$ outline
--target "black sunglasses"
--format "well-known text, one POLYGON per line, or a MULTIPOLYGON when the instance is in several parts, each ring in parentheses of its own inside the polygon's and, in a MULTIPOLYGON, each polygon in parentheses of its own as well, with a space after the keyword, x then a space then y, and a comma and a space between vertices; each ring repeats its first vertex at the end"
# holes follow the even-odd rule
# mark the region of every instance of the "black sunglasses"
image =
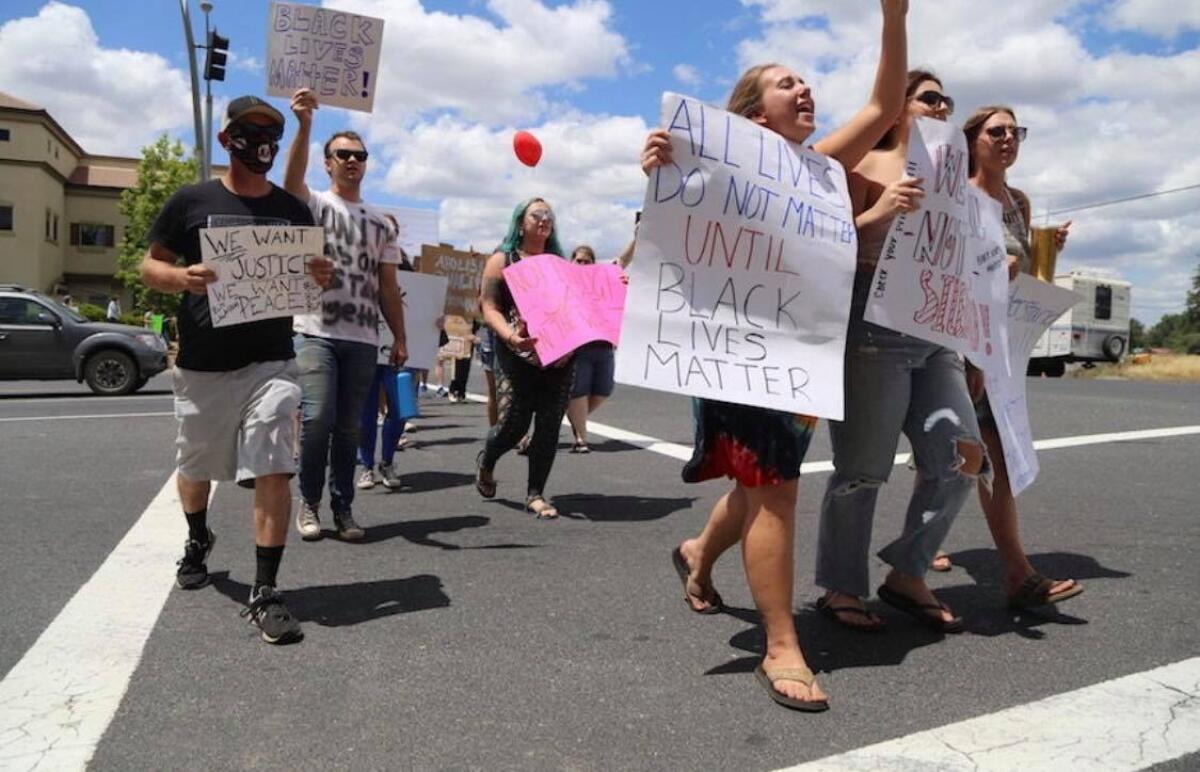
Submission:
POLYGON ((953 113, 955 104, 953 98, 949 96, 933 90, 927 90, 913 97, 915 99, 932 108, 936 108, 940 104, 945 104, 948 115, 953 113))
POLYGON ((229 125, 226 129, 226 133, 232 138, 245 139, 248 143, 257 144, 268 142, 276 142, 282 137, 284 130, 282 126, 276 125, 263 125, 247 122, 238 122, 229 125))
POLYGON ((1002 139, 1011 131, 1017 141, 1022 143, 1025 139, 1027 134, 1027 128, 1022 126, 995 126, 985 129, 986 133, 991 137, 998 140, 1002 139))
POLYGON ((364 150, 352 150, 343 148, 332 151, 331 156, 335 157, 339 160, 344 162, 352 158, 361 163, 367 162, 368 156, 368 151, 364 150))

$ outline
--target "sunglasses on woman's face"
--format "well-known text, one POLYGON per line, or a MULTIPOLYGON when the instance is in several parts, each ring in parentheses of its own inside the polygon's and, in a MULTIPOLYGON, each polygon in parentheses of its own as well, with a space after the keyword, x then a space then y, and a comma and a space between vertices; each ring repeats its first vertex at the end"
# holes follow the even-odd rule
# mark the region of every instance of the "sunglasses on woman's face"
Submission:
POLYGON ((538 222, 548 221, 553 224, 554 220, 554 215, 548 210, 533 210, 528 213, 529 217, 538 222))
POLYGON ((1020 126, 995 126, 985 129, 986 133, 991 137, 997 140, 1002 140, 1010 131, 1018 142, 1023 142, 1027 134, 1027 128, 1020 126))
POLYGON ((368 151, 364 150, 352 150, 343 148, 332 151, 331 155, 344 162, 353 159, 361 163, 365 163, 368 158, 368 151))
POLYGON ((582 265, 589 265, 594 264, 594 260, 583 258, 578 257, 573 260, 574 263, 582 265))
POLYGON ((932 90, 927 90, 912 98, 932 108, 937 108, 939 104, 945 104, 948 115, 954 112, 954 101, 952 97, 932 90))

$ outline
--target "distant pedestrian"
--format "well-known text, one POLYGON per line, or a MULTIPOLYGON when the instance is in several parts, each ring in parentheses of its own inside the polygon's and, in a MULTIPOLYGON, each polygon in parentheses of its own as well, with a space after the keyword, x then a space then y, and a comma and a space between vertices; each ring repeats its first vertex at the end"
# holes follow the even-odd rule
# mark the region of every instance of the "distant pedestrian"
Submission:
POLYGON ((107 305, 106 314, 106 320, 109 322, 118 322, 120 318, 121 312, 119 302, 116 296, 111 296, 107 305))

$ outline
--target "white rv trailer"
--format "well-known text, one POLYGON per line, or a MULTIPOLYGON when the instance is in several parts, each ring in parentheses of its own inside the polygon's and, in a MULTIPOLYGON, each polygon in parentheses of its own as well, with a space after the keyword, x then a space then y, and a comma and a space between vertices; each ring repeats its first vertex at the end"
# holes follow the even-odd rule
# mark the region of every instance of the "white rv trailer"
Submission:
POLYGON ((1028 371, 1030 375, 1045 374, 1055 378, 1063 375, 1067 362, 1117 362, 1128 352, 1130 333, 1131 283, 1113 276, 1082 270, 1073 270, 1069 273, 1055 276, 1055 285, 1077 292, 1082 299, 1054 323, 1039 340, 1032 351, 1028 371))

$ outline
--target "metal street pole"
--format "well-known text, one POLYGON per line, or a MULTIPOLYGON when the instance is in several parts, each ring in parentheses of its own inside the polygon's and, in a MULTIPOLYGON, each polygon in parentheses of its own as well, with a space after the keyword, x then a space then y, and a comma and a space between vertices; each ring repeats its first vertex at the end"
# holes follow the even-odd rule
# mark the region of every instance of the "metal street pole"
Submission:
POLYGON ((188 0, 180 0, 181 11, 185 35, 187 59, 189 64, 194 118, 195 144, 196 157, 201 161, 200 182, 206 181, 209 176, 205 167, 207 139, 202 123, 199 102, 199 86, 197 68, 194 55, 195 47, 189 13, 188 0))
MULTIPOLYGON (((212 164, 212 106, 211 79, 206 77, 205 122, 205 153, 203 165, 204 180, 206 181, 211 178, 212 164)), ((204 15, 205 23, 205 38, 207 46, 209 39, 209 15, 213 7, 212 3, 205 0, 199 4, 204 15)))

